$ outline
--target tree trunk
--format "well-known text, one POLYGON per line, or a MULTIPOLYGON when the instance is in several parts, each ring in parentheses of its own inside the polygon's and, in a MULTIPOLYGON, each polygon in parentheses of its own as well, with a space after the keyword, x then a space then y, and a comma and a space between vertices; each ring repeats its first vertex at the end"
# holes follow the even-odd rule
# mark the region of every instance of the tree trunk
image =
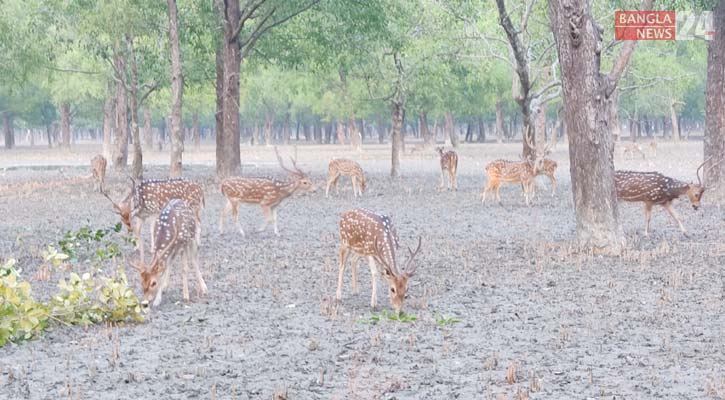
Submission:
POLYGON ((607 102, 609 122, 611 129, 611 133, 615 142, 620 140, 621 134, 621 130, 619 116, 619 89, 615 89, 610 97, 609 101, 607 102))
POLYGON ((111 159, 112 150, 112 146, 111 144, 114 118, 113 119, 114 107, 114 99, 112 96, 108 96, 104 102, 103 111, 103 139, 102 152, 103 156, 107 159, 111 159))
POLYGON ((396 178, 400 176, 400 154, 402 150, 402 142, 403 106, 402 101, 393 101, 392 106, 392 128, 391 141, 392 145, 391 168, 391 177, 396 178))
POLYGON ((362 150, 362 141, 360 133, 358 129, 355 121, 354 114, 348 119, 348 125, 349 137, 352 148, 359 151, 362 150))
POLYGON ((715 185, 720 202, 725 196, 725 85, 725 1, 721 0, 713 13, 715 35, 708 45, 707 72, 704 141, 704 157, 707 162, 704 170, 708 171, 705 181, 706 185, 715 185))
POLYGON ((304 138, 306 139, 304 140, 308 142, 311 140, 310 133, 310 127, 308 123, 303 123, 302 129, 304 138))
POLYGON ((379 144, 383 144, 385 143, 385 139, 387 135, 387 131, 386 133, 387 128, 383 120, 379 120, 377 124, 377 128, 376 128, 378 135, 378 142, 379 144))
POLYGON ((591 3, 586 0, 549 0, 549 13, 551 28, 554 35, 559 59, 569 141, 570 170, 576 217, 577 237, 580 245, 609 253, 619 253, 624 243, 624 236, 618 220, 618 207, 614 179, 613 146, 609 123, 607 104, 634 48, 624 46, 609 75, 600 72, 601 30, 591 16, 591 3))
POLYGON ((464 141, 467 143, 469 143, 473 141, 473 131, 472 124, 470 121, 466 123, 465 137, 464 141))
POLYGON ((457 148, 459 144, 458 134, 455 132, 454 121, 452 112, 445 112, 445 136, 449 138, 452 147, 457 148))
POLYGON ((241 52, 238 31, 240 20, 240 13, 239 0, 228 0, 223 2, 223 9, 219 11, 223 18, 224 36, 221 44, 222 50, 222 78, 223 88, 222 95, 223 108, 222 106, 223 129, 217 131, 217 172, 222 178, 236 174, 241 169, 239 119, 240 89, 239 77, 241 64, 241 52))
POLYGON ((134 179, 138 179, 142 178, 143 168, 143 157, 140 139, 138 111, 138 73, 136 59, 133 44, 133 38, 127 37, 128 58, 130 58, 131 70, 131 79, 129 105, 131 117, 131 126, 133 143, 134 155, 132 163, 132 170, 131 175, 134 179))
POLYGON ((431 133, 428 126, 427 113, 423 112, 419 116, 419 122, 420 128, 419 128, 421 135, 423 139, 423 143, 426 148, 431 146, 432 142, 431 133))
POLYGON ((504 130, 504 125, 503 106, 502 101, 496 101, 495 108, 496 121, 495 124, 495 133, 497 140, 499 144, 503 142, 504 130))
POLYGON ((12 116, 9 112, 2 112, 3 120, 4 143, 5 149, 11 149, 15 147, 14 132, 12 116))
POLYGON ((344 133, 344 129, 343 125, 340 121, 336 121, 336 133, 337 141, 340 145, 345 143, 344 133))
POLYGON ((224 158, 223 145, 223 134, 224 130, 223 125, 224 88, 224 80, 223 70, 224 66, 223 59, 223 48, 221 43, 217 43, 215 54, 215 138, 215 148, 216 170, 217 174, 221 176, 222 159, 224 158))
POLYGON ((478 131, 477 142, 482 143, 486 142, 485 122, 483 118, 479 118, 478 121, 478 131))
POLYGON ((70 118, 71 120, 70 111, 70 106, 67 102, 60 105, 59 111, 61 122, 61 148, 69 149, 71 145, 71 125, 70 118))
POLYGON ((127 92, 125 86, 125 80, 126 62, 119 48, 120 44, 117 42, 115 46, 114 55, 115 69, 122 75, 117 78, 121 81, 116 83, 116 106, 115 143, 112 163, 116 171, 122 171, 126 169, 128 158, 128 119, 127 92))
POLYGON ((268 111, 266 115, 265 122, 265 129, 264 133, 266 146, 272 146, 274 143, 273 133, 274 125, 274 113, 269 111, 268 111))
POLYGON ((282 133, 282 140, 284 145, 289 145, 291 137, 290 126, 290 121, 291 117, 290 108, 291 104, 289 104, 287 110, 285 114, 285 118, 282 133))
POLYGON ((182 173, 182 155, 183 151, 182 126, 183 77, 182 68, 182 60, 179 37, 178 26, 178 15, 176 0, 167 0, 169 28, 169 38, 171 62, 170 79, 171 77, 171 119, 170 140, 171 144, 170 149, 170 177, 179 177, 182 173))
POLYGON ((670 105, 670 114, 672 129, 672 137, 674 141, 680 141, 681 139, 680 130, 676 108, 676 105, 679 103, 675 100, 671 98, 670 105))
POLYGON ((199 123, 198 112, 194 112, 192 122, 192 136, 194 144, 194 146, 197 150, 200 148, 200 144, 201 140, 199 123))
POLYGON ((143 111, 144 115, 144 128, 143 132, 144 144, 144 149, 149 152, 153 150, 153 133, 151 125, 151 113, 149 107, 144 107, 143 111))

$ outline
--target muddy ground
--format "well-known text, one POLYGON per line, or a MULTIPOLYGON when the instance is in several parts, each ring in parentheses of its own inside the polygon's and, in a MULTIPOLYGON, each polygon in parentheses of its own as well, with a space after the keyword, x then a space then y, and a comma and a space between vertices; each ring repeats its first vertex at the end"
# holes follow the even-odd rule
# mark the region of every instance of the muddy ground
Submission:
MULTIPOLYGON (((318 183, 323 181, 327 162, 333 155, 357 158, 369 174, 369 189, 361 199, 353 199, 348 179, 341 182, 341 195, 325 200, 324 190, 287 200, 279 211, 281 237, 252 231, 263 221, 258 207, 242 206, 241 217, 248 236, 244 239, 228 224, 224 236, 218 233, 218 216, 224 201, 215 182, 212 147, 188 153, 186 175, 206 185, 207 208, 203 211, 201 262, 210 294, 183 303, 177 269, 163 303, 143 324, 118 327, 57 328, 30 342, 0 348, 0 398, 5 399, 249 399, 271 399, 275 390, 286 388, 288 399, 504 399, 508 398, 565 399, 724 398, 725 388, 725 303, 723 209, 709 201, 696 213, 685 201, 676 205, 692 235, 684 238, 662 208, 654 212, 651 238, 643 237, 643 206, 624 203, 620 209, 629 247, 621 258, 605 258, 571 251, 575 227, 565 145, 559 145, 552 157, 559 162, 557 195, 551 197, 545 177, 539 178, 539 194, 531 208, 525 206, 518 186, 502 189, 503 204, 480 204, 484 164, 497 157, 516 158, 521 144, 464 145, 460 150, 460 191, 437 193, 438 161, 433 151, 404 156, 400 181, 387 178, 389 149, 372 145, 361 155, 340 147, 299 146, 299 162, 318 183), (404 309, 418 319, 408 323, 389 321, 369 324, 370 272, 363 263, 359 269, 360 294, 352 295, 348 267, 341 306, 334 306, 338 238, 337 221, 339 214, 355 205, 392 213, 403 246, 412 246, 420 234, 424 244, 404 309), (458 323, 437 324, 441 316, 458 319, 458 323)), ((34 281, 43 248, 88 222, 95 227, 106 227, 118 221, 105 198, 93 192, 86 165, 98 147, 82 144, 72 154, 43 149, 0 152, 0 258, 16 257, 26 277, 32 280, 35 298, 47 299, 63 274, 54 270, 50 281, 34 281)), ((692 181, 703 144, 660 144, 656 157, 647 149, 647 160, 616 157, 617 167, 659 171, 692 181)), ((246 173, 280 175, 271 150, 242 148, 246 173)), ((164 176, 167 154, 147 154, 147 177, 164 176)), ((122 175, 110 174, 110 193, 120 198, 128 185, 122 175)), ((379 306, 390 308, 385 290, 380 290, 379 306)), ((132 285, 140 291, 137 276, 129 272, 132 285)))

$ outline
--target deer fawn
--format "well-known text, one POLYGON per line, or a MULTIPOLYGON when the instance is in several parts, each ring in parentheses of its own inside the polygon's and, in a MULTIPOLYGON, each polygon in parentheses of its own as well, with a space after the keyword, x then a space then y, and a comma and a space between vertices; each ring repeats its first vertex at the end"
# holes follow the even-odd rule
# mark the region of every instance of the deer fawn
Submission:
POLYGON ((631 143, 625 143, 623 146, 623 154, 622 152, 623 157, 629 154, 630 158, 634 158, 635 154, 636 153, 640 154, 643 160, 645 159, 645 154, 642 149, 641 145, 638 143, 629 142, 631 143))
POLYGON ((153 306, 157 307, 161 303, 163 291, 168 287, 170 271, 169 264, 180 255, 182 260, 182 292, 184 301, 190 301, 187 279, 188 262, 190 258, 194 267, 197 280, 197 293, 200 298, 207 292, 207 287, 203 279, 199 266, 198 252, 199 240, 199 223, 197 211, 180 199, 171 199, 160 213, 153 232, 154 238, 153 258, 147 266, 142 257, 140 262, 131 266, 139 270, 144 297, 148 301, 153 300, 153 306))
POLYGON ((151 245, 154 246, 154 226, 156 218, 171 199, 181 199, 195 211, 198 220, 200 221, 200 214, 205 205, 204 193, 200 185, 182 178, 171 178, 173 179, 143 180, 138 184, 132 178, 132 187, 130 192, 122 202, 116 203, 103 191, 104 196, 113 204, 114 211, 119 214, 124 225, 132 232, 137 240, 137 244, 142 260, 144 255, 143 241, 141 237, 142 227, 146 220, 152 220, 151 235, 151 245))
MULTIPOLYGON (((646 223, 645 230, 645 236, 649 235, 651 212, 654 205, 660 205, 665 208, 678 225, 682 233, 687 237, 687 231, 678 215, 672 207, 673 201, 683 195, 687 195, 693 208, 697 210, 700 205, 701 199, 706 189, 700 176, 700 171, 710 158, 698 166, 696 173, 699 183, 689 183, 668 177, 656 172, 615 171, 615 185, 618 199, 629 202, 644 202, 646 223)), ((709 170, 720 162, 713 164, 703 175, 703 179, 709 170)))
POLYGON ((329 197, 329 190, 331 185, 334 185, 337 195, 339 192, 337 184, 340 176, 350 176, 353 188, 353 197, 361 196, 366 188, 366 181, 364 173, 360 165, 354 161, 346 159, 334 159, 329 163, 328 172, 327 185, 325 193, 325 198, 329 197))
MULTIPOLYGON (((488 177, 488 182, 482 194, 482 203, 485 203, 487 192, 494 189, 497 201, 501 203, 499 190, 503 183, 521 184, 526 205, 530 205, 530 201, 533 193, 535 184, 534 179, 537 175, 543 172, 544 158, 549 153, 551 148, 555 143, 556 137, 552 134, 552 141, 541 146, 537 142, 534 146, 528 132, 524 136, 527 145, 533 150, 534 158, 521 161, 496 160, 486 165, 485 170, 488 177)), ((554 168, 556 167, 556 163, 552 161, 554 168)))
MULTIPOLYGON (((421 240, 419 236, 418 245, 415 251, 409 250, 409 257, 403 269, 399 270, 394 250, 398 247, 397 235, 390 217, 378 214, 366 209, 356 208, 342 214, 339 225, 341 243, 339 253, 338 284, 336 294, 337 302, 341 301, 342 293, 343 276, 347 259, 352 251, 356 256, 367 257, 371 271, 372 285, 371 307, 375 309, 377 302, 377 275, 381 274, 389 285, 389 294, 392 305, 397 313, 401 312, 406 294, 408 282, 415 272, 416 267, 413 261, 421 246, 421 240), (383 269, 378 269, 378 263, 383 269)), ((357 294, 357 259, 352 262, 352 284, 353 292, 357 294)))
POLYGON ((95 156, 91 159, 91 165, 92 175, 96 182, 98 190, 102 193, 104 189, 105 177, 107 165, 107 161, 105 157, 99 154, 95 156))
POLYGON ((289 173, 292 179, 289 183, 269 178, 249 178, 235 177, 224 179, 221 184, 221 192, 226 197, 227 201, 219 216, 219 225, 220 233, 224 233, 224 218, 227 210, 231 208, 232 214, 242 236, 246 235, 239 222, 238 213, 238 203, 259 204, 266 219, 257 232, 262 232, 266 230, 269 222, 273 223, 275 235, 279 236, 277 221, 277 208, 282 201, 298 191, 314 192, 315 188, 305 173, 297 167, 296 158, 291 158, 293 169, 288 169, 284 164, 275 147, 277 159, 282 169, 289 173))
POLYGON ((448 183, 447 187, 449 190, 452 188, 458 189, 457 180, 457 173, 458 155, 453 151, 444 152, 444 147, 437 147, 436 150, 440 157, 441 177, 439 186, 439 190, 443 190, 446 171, 448 176, 448 183))

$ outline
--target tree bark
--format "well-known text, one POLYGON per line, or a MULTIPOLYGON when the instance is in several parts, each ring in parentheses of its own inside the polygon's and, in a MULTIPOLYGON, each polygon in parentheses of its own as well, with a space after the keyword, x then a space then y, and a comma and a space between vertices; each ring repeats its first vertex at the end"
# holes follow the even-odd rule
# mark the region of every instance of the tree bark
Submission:
POLYGON ((680 103, 675 100, 671 98, 670 105, 670 114, 672 129, 672 136, 674 141, 680 141, 681 139, 678 117, 676 109, 676 105, 680 103))
POLYGON ((130 60, 131 68, 131 77, 129 105, 131 117, 131 126, 134 154, 132 164, 132 169, 131 176, 135 179, 141 179, 143 171, 143 156, 140 139, 138 111, 138 71, 133 43, 133 39, 129 36, 127 39, 128 56, 130 60))
POLYGON ((183 151, 182 126, 183 77, 182 68, 182 58, 180 46, 178 27, 178 15, 176 0, 167 0, 169 27, 169 38, 171 62, 171 69, 170 73, 171 83, 171 119, 170 140, 171 144, 170 149, 170 177, 179 177, 182 173, 182 155, 183 151))
POLYGON ((291 115, 290 110, 291 104, 289 104, 286 111, 285 116, 282 133, 282 140, 284 145, 289 145, 290 143, 291 136, 290 127, 290 123, 291 115))
POLYGON ((221 44, 222 52, 222 77, 223 91, 221 92, 223 105, 221 110, 223 122, 222 129, 217 131, 217 173, 221 178, 236 174, 241 168, 239 120, 240 88, 239 78, 241 63, 241 52, 239 40, 240 8, 239 0, 228 0, 219 5, 222 9, 218 10, 223 19, 224 36, 221 44))
POLYGON ((128 158, 128 120, 127 93, 125 85, 126 60, 120 50, 120 44, 116 42, 114 53, 115 70, 121 75, 117 77, 116 88, 116 109, 115 140, 114 153, 112 159, 112 163, 116 171, 122 171, 126 169, 128 158))
POLYGON ((707 162, 704 168, 708 172, 705 178, 705 184, 716 186, 718 196, 721 201, 725 194, 725 65, 725 1, 721 0, 713 12, 713 19, 715 35, 708 45, 707 72, 704 141, 704 157, 707 162))
POLYGON ((618 141, 621 137, 621 130, 619 116, 619 89, 615 89, 612 94, 607 103, 608 111, 608 115, 610 123, 612 136, 614 141, 618 141))
POLYGON ((357 125, 355 121, 354 114, 349 118, 348 123, 349 138, 352 148, 359 151, 362 150, 362 141, 360 133, 358 129, 357 130, 357 125))
POLYGON ((482 143, 486 141, 485 122, 482 118, 478 118, 478 131, 477 142, 482 143))
POLYGON ((110 95, 104 100, 103 111, 103 126, 102 130, 103 134, 102 150, 102 154, 107 160, 111 158, 112 150, 111 142, 112 138, 113 125, 114 117, 113 119, 114 105, 114 98, 110 95))
POLYGON ((268 111, 266 115, 265 122, 265 129, 264 133, 265 141, 266 146, 273 146, 274 142, 273 134, 274 124, 274 112, 268 111))
POLYGON ((200 131, 198 112, 194 112, 192 122, 192 136, 194 144, 194 147, 198 150, 200 147, 201 138, 200 131))
POLYGON ((570 170, 576 217, 577 237, 580 245, 609 253, 619 253, 624 243, 624 236, 620 225, 616 192, 614 184, 613 145, 606 102, 610 99, 634 49, 634 45, 629 43, 624 45, 609 74, 603 74, 600 70, 600 52, 602 48, 601 29, 591 15, 591 3, 586 0, 549 0, 549 13, 551 28, 555 38, 562 79, 566 122, 569 135, 570 170))
POLYGON ((499 144, 503 142, 504 130, 504 124, 503 107, 502 100, 498 100, 495 105, 495 115, 496 119, 495 124, 495 133, 497 140, 499 144))
POLYGON ((394 101, 392 103, 392 128, 391 141, 392 145, 391 166, 391 177, 396 178, 400 176, 400 154, 402 150, 402 141, 403 105, 402 101, 394 101))
POLYGON ((151 113, 149 107, 144 107, 143 111, 144 115, 144 128, 143 132, 144 144, 144 149, 147 151, 153 151, 153 133, 151 123, 151 113))
POLYGON ((14 132, 12 117, 11 112, 2 112, 3 122, 4 141, 4 145, 6 149, 11 149, 15 147, 14 132))
POLYGON ((452 112, 449 111, 445 113, 445 136, 449 138, 451 146, 457 148, 459 144, 459 139, 454 126, 454 120, 452 112))
POLYGON ((420 132, 423 139, 423 143, 426 148, 431 146, 432 142, 431 133, 428 126, 427 113, 423 112, 419 115, 420 132))
POLYGON ((70 106, 68 103, 64 103, 59 106, 59 111, 61 123, 61 147, 66 149, 70 149, 71 143, 71 125, 70 106))

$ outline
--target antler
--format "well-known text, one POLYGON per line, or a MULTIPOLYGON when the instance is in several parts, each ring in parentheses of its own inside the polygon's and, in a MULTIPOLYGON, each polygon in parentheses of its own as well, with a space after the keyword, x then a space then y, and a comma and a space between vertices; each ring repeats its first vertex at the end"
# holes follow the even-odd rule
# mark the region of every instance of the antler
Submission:
POLYGON ((413 265, 413 260, 419 251, 421 247, 422 241, 422 237, 419 236, 418 244, 416 249, 417 250, 413 251, 409 248, 408 247, 409 254, 410 254, 405 266, 404 270, 408 273, 406 274, 412 275, 416 270, 418 265, 414 264, 413 265), (412 268, 410 267, 412 264, 412 268))
POLYGON ((280 166, 283 170, 289 173, 299 177, 307 175, 297 167, 296 160, 296 145, 295 148, 295 158, 290 157, 294 170, 287 168, 278 152, 277 145, 274 148, 277 159, 280 166))
POLYGON ((121 209, 115 201, 108 195, 106 191, 101 191, 101 192, 112 204, 115 212, 119 214, 121 214, 121 209))
MULTIPOLYGON (((386 261, 384 255, 379 246, 379 240, 374 239, 373 241, 373 245, 375 253, 375 256, 379 262, 383 265, 384 269, 389 272, 390 275, 393 275, 393 270, 391 266, 386 261)), ((395 261, 394 259, 393 262, 395 261)))
POLYGON ((702 180, 706 178, 707 174, 715 167, 723 161, 723 159, 718 160, 718 161, 710 165, 703 173, 702 178, 701 178, 700 174, 700 170, 715 156, 709 156, 704 162, 699 165, 696 172, 698 180, 698 183, 702 186, 704 186, 702 180))
POLYGON ((539 142, 533 143, 532 140, 532 136, 530 132, 530 126, 528 126, 524 135, 524 139, 526 143, 529 148, 533 149, 534 153, 534 158, 540 157, 543 158, 549 153, 551 148, 556 144, 557 139, 555 131, 552 133, 550 141, 544 141, 543 147, 539 146, 539 142))

